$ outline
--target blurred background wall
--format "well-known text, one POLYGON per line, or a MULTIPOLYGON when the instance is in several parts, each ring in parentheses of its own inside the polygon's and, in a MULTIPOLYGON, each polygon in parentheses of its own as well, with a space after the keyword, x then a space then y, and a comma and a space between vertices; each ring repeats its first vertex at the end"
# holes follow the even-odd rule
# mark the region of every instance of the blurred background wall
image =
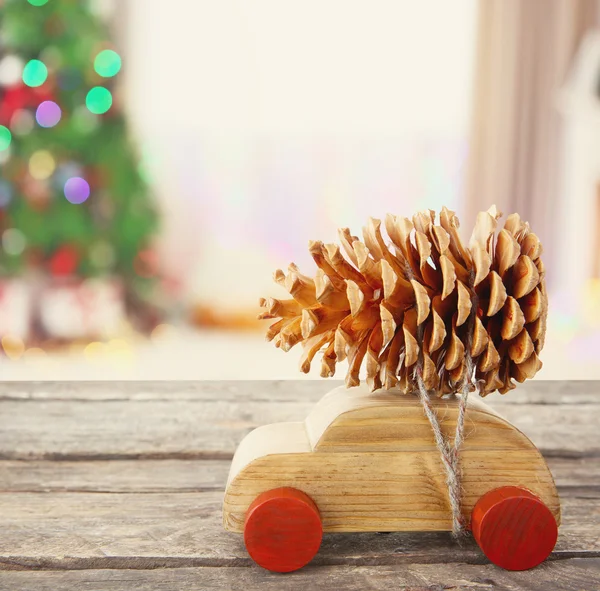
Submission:
MULTIPOLYGON (((123 317, 111 330, 64 331, 75 308, 91 301, 72 281, 46 309, 44 339, 32 342, 26 329, 5 329, 3 370, 8 378, 181 378, 296 377, 299 352, 286 355, 264 343, 255 328, 256 299, 272 291, 271 273, 293 261, 309 274, 314 270, 306 249, 308 239, 335 240, 337 227, 348 226, 357 234, 369 216, 382 217, 389 211, 409 216, 418 209, 449 207, 457 211, 467 229, 478 211, 495 202, 506 213, 519 210, 543 239, 552 293, 551 323, 542 377, 600 377, 596 359, 600 351, 600 2, 594 0, 421 0, 329 1, 223 0, 174 0, 166 4, 152 0, 94 1, 92 13, 109 27, 111 47, 121 55, 123 67, 115 79, 114 100, 121 109, 160 220, 151 246, 138 250, 133 280, 153 275, 157 288, 142 323, 127 305, 117 312, 96 293, 92 312, 101 319, 123 317), (52 333, 62 330, 60 344, 52 333)), ((28 305, 32 290, 12 280, 5 288, 18 291, 3 306, 15 326, 29 326, 28 305)), ((118 293, 109 291, 104 300, 119 300, 118 293)), ((40 8, 47 9, 60 0, 46 0, 40 8)))
POLYGON ((165 214, 164 254, 185 295, 207 304, 245 309, 269 288, 271 271, 292 260, 308 266, 307 239, 333 240, 338 226, 362 227, 367 217, 439 206, 459 207, 464 175, 471 96, 476 13, 474 0, 458 0, 450 4, 431 0, 415 3, 384 0, 369 3, 340 0, 295 2, 179 1, 168 11, 162 3, 132 0, 126 4, 129 26, 125 48, 128 58, 127 101, 135 128, 152 158, 155 178, 165 214))

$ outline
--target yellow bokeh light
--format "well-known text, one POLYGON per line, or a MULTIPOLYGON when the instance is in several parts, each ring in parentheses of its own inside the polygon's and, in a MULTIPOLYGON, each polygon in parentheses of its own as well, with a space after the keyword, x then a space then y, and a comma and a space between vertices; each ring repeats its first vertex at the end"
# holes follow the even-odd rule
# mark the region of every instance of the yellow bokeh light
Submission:
POLYGON ((112 339, 107 343, 107 347, 109 348, 111 356, 115 361, 127 364, 130 364, 134 358, 134 352, 130 343, 123 339, 112 339))
POLYGON ((122 339, 111 339, 108 344, 112 349, 119 350, 125 350, 130 348, 130 344, 126 341, 122 339))
POLYGON ((37 180, 46 180, 53 174, 56 168, 56 161, 50 152, 45 150, 41 150, 34 153, 29 160, 29 172, 32 177, 37 180))
POLYGON ((589 291, 592 296, 600 296, 600 278, 593 278, 589 280, 589 291))
POLYGON ((37 360, 43 358, 47 356, 46 352, 42 349, 37 347, 33 347, 26 350, 24 354, 24 358, 27 359, 37 360))
POLYGON ((101 342, 92 342, 85 346, 84 350, 84 354, 86 358, 91 360, 103 356, 106 352, 106 345, 101 342))
POLYGON ((113 354, 122 355, 128 356, 132 354, 132 348, 129 342, 122 339, 113 339, 109 341, 108 346, 113 354))
POLYGON ((25 345, 22 339, 16 336, 12 335, 4 335, 1 340, 2 346, 7 357, 12 360, 16 360, 20 358, 23 354, 25 350, 25 345))

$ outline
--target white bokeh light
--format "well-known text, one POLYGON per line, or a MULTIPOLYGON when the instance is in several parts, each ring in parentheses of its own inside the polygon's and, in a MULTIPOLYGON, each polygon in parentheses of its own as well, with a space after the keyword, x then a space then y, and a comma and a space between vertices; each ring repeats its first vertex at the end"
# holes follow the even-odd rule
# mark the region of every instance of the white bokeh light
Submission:
POLYGON ((24 63, 22 59, 14 55, 9 54, 0 60, 0 85, 5 86, 11 86, 18 83, 21 79, 24 66, 24 63))

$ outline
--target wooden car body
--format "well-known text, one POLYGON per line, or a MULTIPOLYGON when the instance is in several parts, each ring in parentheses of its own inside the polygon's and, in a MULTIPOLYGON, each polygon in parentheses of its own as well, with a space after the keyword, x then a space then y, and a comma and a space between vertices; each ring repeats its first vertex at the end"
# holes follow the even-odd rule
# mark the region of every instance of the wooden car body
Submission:
MULTIPOLYGON (((246 513, 252 502, 262 493, 280 487, 292 487, 306 493, 318 507, 324 532, 379 531, 441 531, 453 529, 444 470, 431 428, 417 397, 387 392, 371 393, 364 387, 348 390, 342 387, 332 391, 319 402, 304 422, 271 424, 255 429, 240 444, 233 460, 224 498, 224 525, 227 530, 243 533, 246 513)), ((560 503, 551 473, 539 451, 526 436, 473 395, 469 400, 465 426, 465 439, 460 456, 463 489, 462 510, 467 522, 476 503, 485 493, 504 486, 518 486, 529 490, 543 501, 560 524, 560 503)), ((456 399, 437 399, 432 401, 440 419, 445 436, 452 438, 455 430, 458 404, 456 399)))

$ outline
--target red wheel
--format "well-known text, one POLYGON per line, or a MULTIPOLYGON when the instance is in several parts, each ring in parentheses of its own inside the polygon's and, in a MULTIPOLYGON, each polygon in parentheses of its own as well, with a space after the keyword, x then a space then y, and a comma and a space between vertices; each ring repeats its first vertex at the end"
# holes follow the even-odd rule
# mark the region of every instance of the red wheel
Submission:
POLYGON ((275 572, 290 572, 298 569, 310 562, 319 549, 322 538, 322 525, 319 512, 314 502, 304 493, 293 488, 284 487, 265 492, 258 496, 251 505, 246 515, 244 530, 244 541, 249 554, 258 565, 275 572))
POLYGON ((535 567, 548 557, 555 545, 558 533, 556 520, 546 505, 536 496, 528 490, 513 486, 507 486, 490 491, 480 498, 473 509, 471 526, 474 537, 482 550, 489 560, 498 566, 508 570, 525 570, 535 567))

